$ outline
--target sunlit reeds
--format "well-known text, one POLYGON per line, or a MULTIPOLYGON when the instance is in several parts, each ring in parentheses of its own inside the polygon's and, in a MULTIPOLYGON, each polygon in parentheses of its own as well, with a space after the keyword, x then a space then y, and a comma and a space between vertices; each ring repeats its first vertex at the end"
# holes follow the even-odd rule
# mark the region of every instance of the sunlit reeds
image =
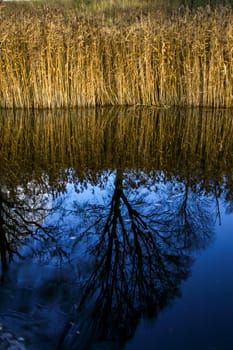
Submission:
POLYGON ((88 13, 77 7, 67 6, 40 6, 22 5, 13 7, 9 5, 0 10, 0 108, 53 108, 82 106, 127 105, 184 106, 233 107, 233 12, 231 7, 199 8, 192 11, 185 8, 168 14, 160 10, 145 8, 132 9, 128 8, 111 12, 103 11, 88 13))

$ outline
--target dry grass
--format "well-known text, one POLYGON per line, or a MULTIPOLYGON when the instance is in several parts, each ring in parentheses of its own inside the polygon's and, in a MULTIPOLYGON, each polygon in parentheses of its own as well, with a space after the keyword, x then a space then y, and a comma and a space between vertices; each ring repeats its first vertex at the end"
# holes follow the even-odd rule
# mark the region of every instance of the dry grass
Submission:
POLYGON ((74 5, 13 5, 9 4, 0 10, 0 108, 53 108, 85 106, 124 105, 187 106, 233 107, 233 11, 231 7, 199 8, 191 11, 182 6, 178 11, 169 11, 158 7, 142 6, 132 7, 128 1, 124 7, 105 7, 103 0, 102 6, 92 11, 74 5))

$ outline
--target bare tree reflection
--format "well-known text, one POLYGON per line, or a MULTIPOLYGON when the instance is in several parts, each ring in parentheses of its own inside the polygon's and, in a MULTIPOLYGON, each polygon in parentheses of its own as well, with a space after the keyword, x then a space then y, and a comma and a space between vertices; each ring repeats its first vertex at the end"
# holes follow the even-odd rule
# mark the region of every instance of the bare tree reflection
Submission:
POLYGON ((28 223, 22 212, 20 212, 20 208, 7 197, 7 193, 4 193, 1 189, 0 194, 0 244, 1 260, 2 270, 3 274, 6 270, 8 265, 8 262, 12 260, 14 255, 20 255, 17 249, 17 242, 23 241, 25 236, 31 234, 29 230, 28 223))
MULTIPOLYGON (((52 245, 53 254, 57 254, 64 255, 65 253, 57 243, 56 237, 54 233, 57 231, 57 227, 53 225, 44 226, 44 221, 50 212, 58 209, 58 205, 56 208, 49 208, 49 201, 48 188, 43 188, 42 184, 30 182, 26 188, 22 188, 19 186, 11 193, 6 187, 2 186, 0 189, 0 248, 2 279, 7 270, 8 264, 16 257, 23 259, 30 255, 31 257, 40 254, 39 244, 43 245, 43 249, 47 246, 47 252, 52 245)), ((44 250, 42 254, 46 254, 44 250)))
MULTIPOLYGON (((33 326, 35 314, 43 315, 51 300, 57 300, 50 312, 51 318, 56 319, 58 333, 49 341, 49 332, 53 332, 46 322, 47 330, 42 328, 35 338, 44 349, 51 347, 59 349, 90 349, 98 347, 109 349, 119 349, 132 337, 141 318, 155 318, 158 313, 180 295, 180 283, 189 276, 195 251, 206 248, 213 236, 212 226, 217 210, 212 206, 213 196, 203 192, 198 183, 188 175, 184 178, 168 177, 162 172, 154 174, 147 174, 141 171, 126 171, 116 170, 116 172, 107 172, 103 174, 104 181, 100 183, 99 190, 107 189, 103 198, 96 202, 89 194, 98 190, 95 183, 86 184, 85 188, 77 182, 73 184, 73 192, 54 197, 52 203, 48 193, 50 189, 36 183, 29 183, 27 188, 19 188, 11 196, 3 186, 0 195, 1 260, 3 273, 6 269, 10 260, 18 256, 24 258, 29 254, 33 259, 40 254, 47 255, 50 268, 55 265, 52 260, 54 256, 64 259, 62 279, 58 281, 52 271, 41 279, 33 293, 27 292, 31 310, 30 315, 33 326), (75 201, 74 192, 84 198, 86 190, 90 200, 75 201), (79 271, 76 275, 73 270, 74 264, 79 271), (44 306, 37 310, 36 304, 44 306), (61 334, 58 342, 57 334, 61 334)), ((216 198, 221 194, 216 184, 214 193, 216 198)), ((22 306, 16 297, 16 309, 22 306)), ((0 296, 7 302, 7 293, 0 296)), ((32 271, 36 271, 38 266, 34 264, 32 271)))
MULTIPOLYGON (((173 194, 172 199, 163 198, 149 208, 142 194, 137 199, 126 195, 127 191, 124 187, 124 174, 118 170, 116 174, 113 193, 107 210, 102 204, 98 207, 91 205, 81 212, 88 216, 90 224, 79 238, 77 245, 95 229, 97 238, 88 246, 87 253, 95 257, 95 264, 90 274, 82 284, 82 295, 74 307, 71 318, 66 327, 58 345, 58 349, 89 349, 100 342, 107 348, 119 348, 132 336, 141 317, 149 318, 154 316, 178 295, 181 281, 187 278, 190 272, 190 267, 193 260, 191 252, 207 245, 211 238, 211 227, 208 209, 198 198, 189 197, 194 195, 187 184, 180 184, 179 194, 173 194), (170 208, 165 203, 170 203, 170 208)), ((171 190, 175 192, 179 190, 172 187, 171 190)))
POLYGON ((233 176, 231 175, 227 176, 225 176, 224 188, 222 185, 224 195, 224 199, 226 206, 226 213, 229 214, 233 213, 233 176))

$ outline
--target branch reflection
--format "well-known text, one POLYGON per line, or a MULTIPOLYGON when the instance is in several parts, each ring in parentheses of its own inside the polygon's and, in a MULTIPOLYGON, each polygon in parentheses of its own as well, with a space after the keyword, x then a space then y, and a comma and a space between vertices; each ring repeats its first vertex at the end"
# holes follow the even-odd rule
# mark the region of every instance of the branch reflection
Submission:
MULTIPOLYGON (((205 248, 210 242, 213 236, 212 227, 213 223, 211 219, 213 213, 208 198, 204 198, 192 191, 188 183, 173 181, 166 185, 162 183, 150 183, 150 190, 137 184, 138 189, 134 190, 127 182, 133 183, 135 177, 130 174, 125 175, 121 170, 116 170, 113 192, 106 205, 87 203, 83 209, 76 202, 76 208, 78 215, 83 217, 79 227, 85 222, 89 224, 78 237, 75 246, 76 251, 83 246, 83 241, 90 235, 89 243, 84 254, 95 257, 90 273, 83 278, 81 299, 78 298, 70 319, 59 342, 58 349, 89 349, 100 342, 103 348, 120 348, 134 333, 140 318, 154 318, 161 309, 170 304, 172 300, 180 294, 180 283, 188 277, 193 259, 193 252, 198 249, 205 248)), ((145 182, 145 174, 142 181, 145 182)))

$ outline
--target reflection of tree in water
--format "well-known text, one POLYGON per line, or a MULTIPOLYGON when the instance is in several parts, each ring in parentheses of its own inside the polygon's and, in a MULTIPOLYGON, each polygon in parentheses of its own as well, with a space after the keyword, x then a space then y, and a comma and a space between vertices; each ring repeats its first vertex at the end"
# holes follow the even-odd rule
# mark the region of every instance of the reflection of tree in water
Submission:
POLYGON ((13 258, 14 255, 20 255, 17 249, 17 243, 22 242, 25 237, 31 234, 31 232, 29 229, 29 222, 26 218, 25 213, 26 207, 22 208, 20 204, 17 205, 15 201, 14 202, 8 198, 7 193, 3 191, 0 191, 0 246, 1 258, 2 270, 3 274, 6 271, 8 264, 13 258), (20 209, 24 209, 23 211, 20 209))
MULTIPOLYGON (((188 176, 182 179, 168 178, 162 173, 147 174, 143 172, 122 172, 118 169, 115 174, 104 173, 100 189, 108 188, 109 179, 113 186, 107 199, 100 202, 88 202, 79 206, 75 204, 68 209, 59 205, 48 209, 48 199, 42 186, 30 183, 28 189, 10 196, 5 189, 1 193, 1 256, 3 269, 7 267, 7 258, 22 252, 18 247, 33 241, 30 237, 40 241, 42 249, 52 247, 52 255, 61 255, 69 250, 72 241, 66 242, 70 232, 63 232, 68 226, 57 225, 53 219, 48 226, 43 225, 44 218, 54 213, 63 220, 70 212, 78 216, 76 231, 77 237, 73 247, 73 256, 79 267, 83 259, 89 263, 86 271, 80 271, 81 280, 74 282, 72 272, 69 268, 63 282, 51 282, 48 277, 43 280, 32 296, 27 297, 31 304, 31 314, 35 313, 36 303, 48 305, 53 297, 59 301, 59 307, 55 307, 50 316, 56 318, 56 311, 60 314, 59 308, 63 310, 63 320, 57 321, 61 325, 68 318, 67 324, 59 341, 58 349, 89 349, 99 343, 107 348, 119 348, 132 336, 141 318, 154 318, 160 310, 180 294, 180 283, 189 275, 194 251, 206 247, 210 241, 212 233, 211 229, 212 207, 211 200, 198 183, 188 176), (78 291, 81 283, 81 292, 78 291), (68 314, 69 307, 72 312, 68 314)), ((217 200, 220 193, 215 183, 213 187, 217 200)), ((74 187, 78 191, 82 188, 81 193, 86 190, 77 183, 74 187)), ((41 333, 46 333, 49 340, 48 330, 42 328, 41 333)), ((57 342, 54 337, 53 345, 57 342)))
MULTIPOLYGON (((51 317, 56 318, 56 310, 60 318, 56 323, 61 325, 68 318, 67 324, 59 341, 58 349, 89 349, 99 343, 106 348, 120 348, 133 334, 141 317, 154 318, 160 310, 180 294, 180 284, 190 273, 193 251, 206 247, 211 239, 211 206, 207 195, 187 176, 181 180, 168 178, 162 173, 148 175, 143 172, 122 172, 118 169, 115 174, 103 174, 104 179, 100 189, 108 188, 107 182, 113 185, 106 201, 96 202, 91 201, 79 206, 75 203, 68 209, 59 205, 51 209, 47 206, 48 200, 40 186, 31 184, 27 190, 9 197, 6 190, 1 192, 1 233, 2 265, 6 267, 8 256, 14 256, 15 252, 19 254, 18 245, 28 244, 28 236, 40 240, 42 249, 52 247, 52 255, 62 254, 69 250, 72 241, 67 242, 68 232, 63 231, 69 226, 60 224, 67 215, 76 213, 78 218, 76 230, 77 238, 73 246, 73 256, 79 266, 83 259, 89 263, 85 271, 80 271, 80 280, 72 286, 74 275, 70 269, 62 283, 52 282, 47 278, 43 280, 32 296, 27 297, 31 304, 31 311, 30 315, 34 313, 37 303, 47 305, 51 302, 52 294, 59 303, 51 313, 51 317), (52 220, 48 226, 42 224, 45 217, 54 213, 62 218, 59 224, 52 220), (59 308, 64 310, 62 319, 59 308), (110 181, 115 176, 114 183, 110 181), (78 291, 81 283, 81 292, 78 291), (70 307, 71 313, 67 313, 70 307)), ((49 340, 48 330, 41 328, 41 334, 46 333, 48 337, 44 340, 43 346, 49 340)), ((77 183, 74 187, 78 191, 81 187, 77 183)), ((54 337, 53 346, 58 341, 54 337)))
POLYGON ((204 201, 199 199, 190 189, 188 184, 180 184, 180 188, 171 185, 170 199, 161 197, 159 201, 153 203, 157 197, 146 199, 142 193, 138 198, 134 198, 135 193, 130 193, 124 186, 124 178, 122 172, 117 171, 114 186, 114 190, 108 207, 88 205, 81 212, 88 216, 90 224, 83 232, 79 239, 79 244, 95 231, 96 240, 88 247, 88 252, 91 256, 95 256, 96 260, 89 277, 85 279, 82 288, 82 296, 74 308, 73 314, 60 340, 58 349, 90 349, 93 344, 100 342, 108 348, 119 347, 123 344, 132 336, 141 317, 149 318, 154 316, 174 298, 179 294, 180 282, 189 276, 192 260, 191 251, 206 246, 210 239, 211 232, 208 209, 204 207, 204 201))
POLYGON ((60 254, 63 253, 61 248, 56 245, 54 234, 57 229, 58 228, 51 225, 46 227, 43 224, 45 217, 52 211, 59 208, 49 208, 49 196, 47 193, 48 189, 41 182, 41 184, 30 182, 26 188, 18 186, 15 190, 11 192, 4 185, 0 189, 0 250, 2 274, 2 278, 3 278, 9 263, 16 257, 22 259, 26 257, 20 248, 28 246, 29 249, 25 250, 26 254, 29 255, 29 250, 31 256, 39 254, 38 249, 40 244, 31 244, 30 249, 28 243, 34 241, 41 242, 45 248, 45 246, 49 247, 53 244, 53 254, 56 254, 55 250, 60 250, 60 254))
POLYGON ((226 204, 226 213, 229 214, 233 213, 233 180, 233 176, 228 176, 230 177, 225 177, 225 182, 226 188, 223 190, 224 194, 224 200, 226 204))

